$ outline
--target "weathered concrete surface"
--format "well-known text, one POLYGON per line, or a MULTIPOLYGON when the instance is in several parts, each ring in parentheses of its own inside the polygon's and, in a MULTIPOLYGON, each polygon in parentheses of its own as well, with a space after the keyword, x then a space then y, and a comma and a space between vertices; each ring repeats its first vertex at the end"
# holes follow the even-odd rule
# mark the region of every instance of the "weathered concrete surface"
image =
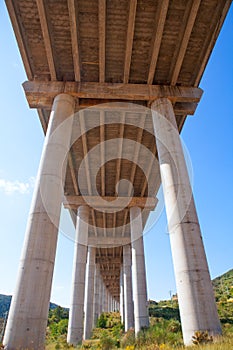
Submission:
POLYGON ((24 246, 20 262, 18 279, 15 292, 12 300, 4 340, 4 344, 9 350, 18 349, 43 349, 44 345, 51 289, 57 241, 57 237, 63 192, 64 175, 66 167, 66 157, 69 150, 72 126, 75 101, 70 95, 62 94, 56 97, 54 101, 47 132, 45 139, 32 202, 27 225, 24 246))
POLYGON ((93 247, 88 246, 88 251, 87 263, 86 274, 87 272, 86 284, 85 289, 86 287, 86 298, 84 308, 84 330, 83 339, 89 339, 91 335, 93 322, 93 313, 94 291, 94 281, 95 267, 95 263, 96 249, 93 247))
POLYGON ((78 214, 76 226, 76 235, 74 257, 73 269, 72 288, 72 292, 70 310, 68 327, 67 342, 76 346, 76 345, 82 341, 83 337, 84 298, 85 288, 85 275, 86 269, 87 249, 89 208, 86 206, 80 206, 78 210, 78 214))
POLYGON ((123 266, 121 266, 120 275, 120 309, 121 323, 124 323, 125 316, 124 315, 124 289, 123 272, 123 266))
POLYGON ((124 284, 123 282, 124 288, 124 299, 125 321, 125 331, 127 332, 129 329, 134 327, 134 309, 133 304, 132 283, 132 273, 131 269, 132 263, 131 249, 130 245, 125 245, 127 246, 123 246, 123 278, 124 284))
POLYGON ((96 323, 100 313, 100 268, 99 264, 96 264, 95 267, 94 285, 94 299, 93 316, 93 329, 96 325, 96 323))
POLYGON ((133 290, 134 309, 134 313, 135 335, 139 332, 142 327, 149 327, 149 319, 147 307, 147 296, 146 275, 144 255, 144 248, 142 232, 143 232, 141 212, 141 209, 137 207, 131 207, 130 210, 131 241, 132 253, 132 268, 133 290))
POLYGON ((168 223, 173 260, 179 303, 184 342, 187 346, 192 343, 192 336, 195 331, 199 330, 203 331, 207 330, 211 335, 217 335, 221 334, 221 328, 216 308, 215 300, 202 239, 198 220, 185 160, 179 134, 173 109, 171 102, 167 99, 158 99, 151 105, 159 160, 168 223))

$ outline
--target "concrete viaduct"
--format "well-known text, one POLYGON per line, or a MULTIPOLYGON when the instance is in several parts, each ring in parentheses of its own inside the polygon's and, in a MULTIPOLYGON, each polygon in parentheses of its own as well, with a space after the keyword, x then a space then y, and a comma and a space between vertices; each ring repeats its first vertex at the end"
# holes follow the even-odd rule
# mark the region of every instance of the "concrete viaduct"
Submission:
POLYGON ((156 195, 162 182, 170 237, 184 341, 186 345, 190 344, 193 333, 197 330, 207 330, 214 336, 221 334, 221 330, 192 192, 179 134, 188 115, 193 115, 202 95, 199 83, 231 2, 227 0, 62 0, 5 0, 28 79, 23 85, 29 107, 37 109, 45 135, 44 145, 28 221, 16 288, 12 301, 3 344, 8 349, 44 349, 44 344, 55 257, 61 207, 65 206, 69 211, 76 229, 71 300, 67 342, 75 345, 89 337, 98 316, 104 311, 119 309, 126 331, 133 326, 137 335, 141 328, 149 325, 143 239, 143 231, 149 214, 157 205, 156 195))

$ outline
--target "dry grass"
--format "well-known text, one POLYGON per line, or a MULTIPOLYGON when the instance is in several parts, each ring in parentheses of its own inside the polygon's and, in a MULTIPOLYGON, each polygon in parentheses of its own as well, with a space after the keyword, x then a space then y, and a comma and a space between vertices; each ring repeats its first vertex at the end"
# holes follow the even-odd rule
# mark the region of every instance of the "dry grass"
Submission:
MULTIPOLYGON (((200 345, 196 346, 191 346, 185 349, 192 350, 233 350, 233 339, 231 336, 230 338, 224 337, 222 340, 217 343, 213 344, 200 345)), ((140 350, 183 350, 186 348, 184 347, 178 347, 174 348, 165 344, 158 345, 152 344, 149 346, 143 346, 139 348, 141 349, 140 350)), ((46 346, 46 350, 56 350, 56 344, 51 344, 46 346)), ((133 346, 129 346, 125 349, 128 350, 133 350, 140 349, 138 348, 134 348, 133 346)), ((98 347, 94 346, 96 347, 89 347, 89 349, 97 349, 101 350, 101 347, 96 348, 98 347)), ((71 350, 78 349, 73 347, 69 347, 70 350, 71 350)), ((81 347, 81 349, 84 349, 88 347, 86 347, 81 347)), ((60 349, 64 349, 66 348, 60 347, 60 349)))

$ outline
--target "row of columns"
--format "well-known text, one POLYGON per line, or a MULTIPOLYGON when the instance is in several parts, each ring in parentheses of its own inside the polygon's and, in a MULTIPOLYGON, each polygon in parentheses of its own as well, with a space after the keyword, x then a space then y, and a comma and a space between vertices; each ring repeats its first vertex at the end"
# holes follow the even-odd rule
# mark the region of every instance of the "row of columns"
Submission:
MULTIPOLYGON (((47 131, 27 226, 24 247, 20 263, 18 279, 15 293, 12 299, 4 340, 4 344, 8 350, 21 349, 43 349, 46 329, 56 249, 61 206, 63 197, 64 177, 72 130, 75 99, 67 94, 60 94, 54 100, 47 131)), ((215 301, 196 211, 181 143, 172 104, 167 98, 158 98, 151 106, 158 157, 164 194, 179 303, 184 342, 190 345, 193 333, 197 330, 208 330, 211 335, 217 335, 221 333, 221 328, 217 313, 215 301)), ((135 330, 139 329, 140 325, 147 322, 145 276, 145 269, 143 253, 142 226, 138 208, 134 208, 130 211, 132 240, 131 247, 132 251, 133 299, 130 283, 129 252, 126 247, 121 279, 120 294, 122 319, 130 326, 132 322, 132 305, 129 301, 134 300, 134 314, 135 330)), ((87 252, 88 220, 81 221, 80 217, 88 215, 86 208, 82 207, 79 211, 76 233, 74 270, 73 277, 73 289, 68 337, 75 333, 74 343, 81 337, 83 321, 83 314, 96 314, 96 305, 83 304, 87 252)), ((90 290, 95 289, 93 259, 93 249, 88 248, 88 260, 89 264, 86 283, 90 286, 90 290)), ((106 298, 98 302, 105 311, 109 308, 106 298)), ((90 331, 89 325, 85 325, 84 336, 86 337, 90 331)), ((90 297, 87 292, 86 301, 90 297)), ((102 290, 101 295, 107 292, 102 290)))
POLYGON ((121 270, 121 279, 119 291, 122 289, 120 297, 120 304, 113 298, 103 282, 100 272, 100 266, 95 261, 95 248, 88 246, 88 225, 89 211, 88 207, 80 206, 77 215, 76 236, 73 274, 72 293, 67 341, 71 344, 76 345, 84 339, 88 339, 91 335, 92 330, 96 325, 96 321, 101 313, 116 310, 120 307, 122 320, 125 326, 125 331, 134 327, 137 334, 141 328, 149 325, 149 319, 147 309, 147 297, 146 278, 143 243, 141 209, 139 208, 130 208, 131 226, 131 245, 123 246, 123 262, 121 270))

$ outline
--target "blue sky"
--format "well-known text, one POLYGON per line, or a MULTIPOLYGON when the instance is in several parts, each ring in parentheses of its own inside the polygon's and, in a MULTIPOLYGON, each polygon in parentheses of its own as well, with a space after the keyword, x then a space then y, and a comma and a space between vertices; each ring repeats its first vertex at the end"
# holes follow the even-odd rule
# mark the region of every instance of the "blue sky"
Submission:
MULTIPOLYGON (((208 260, 212 278, 216 277, 233 267, 233 257, 232 253, 233 239, 232 221, 233 213, 233 116, 232 108, 233 94, 233 49, 232 45, 233 21, 233 9, 232 6, 211 57, 200 85, 204 89, 204 94, 195 115, 188 117, 181 135, 188 150, 192 163, 194 178, 194 194, 208 260)), ((0 1, 0 20, 2 28, 0 32, 0 68, 2 80, 0 87, 0 99, 1 103, 0 124, 1 131, 0 146, 0 245, 1 249, 0 260, 0 293, 7 294, 12 294, 14 290, 26 224, 33 188, 33 182, 37 172, 44 137, 36 111, 29 109, 21 85, 26 79, 20 56, 4 3, 0 1)), ((168 298, 170 291, 176 293, 165 213, 163 212, 158 222, 145 236, 145 243, 148 289, 149 298, 157 300, 168 298)), ((69 306, 73 251, 73 243, 62 234, 59 234, 59 240, 51 300, 65 306, 69 306)), ((72 226, 64 219, 62 225, 72 231, 72 226)))

